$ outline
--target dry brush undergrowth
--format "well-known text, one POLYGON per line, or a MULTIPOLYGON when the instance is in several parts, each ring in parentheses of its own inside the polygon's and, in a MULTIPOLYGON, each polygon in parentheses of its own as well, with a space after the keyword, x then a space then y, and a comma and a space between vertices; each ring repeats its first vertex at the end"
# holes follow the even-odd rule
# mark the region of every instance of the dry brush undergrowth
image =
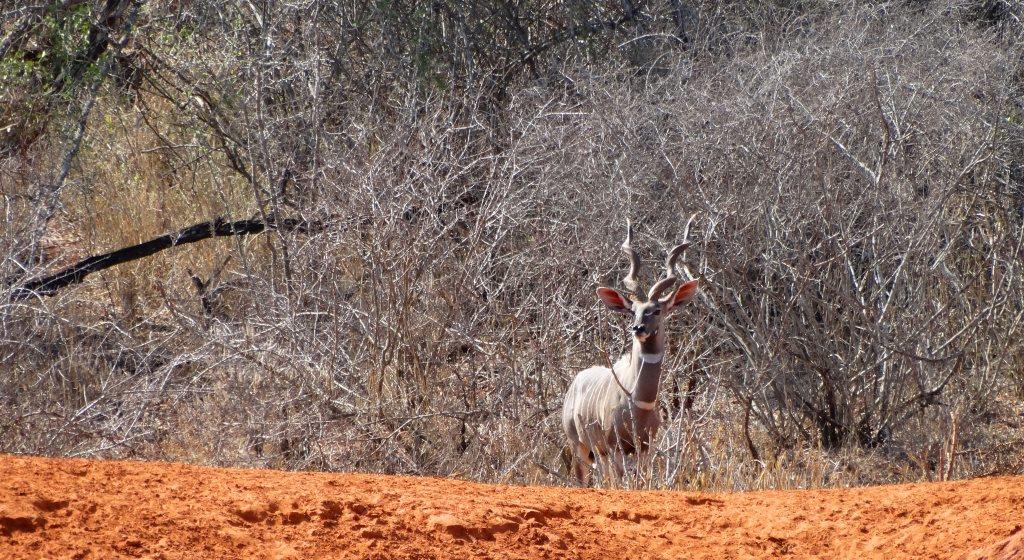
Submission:
MULTIPOLYGON (((618 248, 627 216, 639 225, 637 244, 652 267, 665 248, 689 235, 686 273, 704 280, 700 300, 674 320, 661 401, 666 417, 651 478, 629 484, 663 487, 741 488, 837 485, 1020 472, 1024 292, 1019 277, 1024 210, 1019 59, 1013 4, 888 3, 857 7, 829 3, 744 9, 742 4, 647 5, 648 12, 566 13, 565 18, 601 22, 575 41, 547 28, 557 17, 518 20, 528 36, 550 37, 518 60, 520 35, 491 37, 491 27, 415 27, 415 17, 457 18, 456 11, 351 20, 350 7, 319 2, 284 6, 111 2, 120 5, 123 41, 113 43, 74 92, 42 87, 38 68, 16 70, 5 95, 49 119, 45 125, 9 109, 0 187, 2 278, 24 279, 212 217, 299 216, 324 226, 308 235, 278 231, 188 245, 104 271, 55 295, 0 304, 0 449, 7 452, 168 459, 217 464, 435 474, 505 482, 563 482, 557 416, 563 390, 580 367, 614 360, 626 344, 620 325, 597 305, 593 287, 618 281, 623 264, 618 248), (425 51, 401 51, 408 30, 425 51)), ((3 31, 13 38, 22 20, 13 18, 3 31)))

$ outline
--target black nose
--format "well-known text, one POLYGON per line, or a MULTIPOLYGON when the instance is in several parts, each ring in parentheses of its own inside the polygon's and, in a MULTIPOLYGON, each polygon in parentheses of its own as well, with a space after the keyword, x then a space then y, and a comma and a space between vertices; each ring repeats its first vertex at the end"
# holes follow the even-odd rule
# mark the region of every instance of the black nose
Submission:
POLYGON ((633 325, 632 327, 631 325, 631 330, 636 334, 643 334, 646 330, 644 326, 642 325, 633 325))

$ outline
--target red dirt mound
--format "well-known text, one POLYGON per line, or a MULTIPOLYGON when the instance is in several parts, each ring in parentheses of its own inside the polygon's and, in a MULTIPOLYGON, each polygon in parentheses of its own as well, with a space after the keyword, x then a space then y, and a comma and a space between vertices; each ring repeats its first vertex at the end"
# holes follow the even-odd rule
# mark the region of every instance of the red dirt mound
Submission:
POLYGON ((779 558, 948 558, 995 559, 1024 558, 1024 478, 990 478, 959 482, 837 490, 706 494, 679 492, 633 492, 496 486, 427 478, 203 468, 178 464, 68 460, 0 455, 0 558, 163 558, 408 558, 779 558))
POLYGON ((1024 558, 1024 532, 1021 531, 1021 525, 1017 525, 1009 537, 991 545, 976 550, 966 556, 966 560, 1011 560, 1024 558))

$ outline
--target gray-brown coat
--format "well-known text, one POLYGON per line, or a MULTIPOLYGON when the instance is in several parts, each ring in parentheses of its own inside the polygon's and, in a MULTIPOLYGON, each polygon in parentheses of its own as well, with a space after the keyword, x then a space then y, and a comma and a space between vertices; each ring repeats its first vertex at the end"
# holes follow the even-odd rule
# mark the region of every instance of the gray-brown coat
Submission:
MULTIPOLYGON (((681 304, 695 296, 698 280, 688 281, 666 296, 661 295, 677 281, 672 272, 676 258, 687 248, 684 243, 671 250, 666 263, 666 277, 652 287, 645 301, 638 296, 629 297, 612 288, 599 287, 596 294, 610 310, 633 317, 631 328, 633 343, 631 352, 621 357, 612 367, 594 366, 579 372, 569 386, 563 405, 562 422, 573 457, 573 472, 582 485, 586 479, 587 466, 592 458, 599 464, 610 462, 621 477, 624 455, 637 453, 642 456, 649 452, 661 422, 657 402, 665 349, 665 339, 661 322, 681 304)), ((636 292, 639 263, 630 243, 630 236, 628 232, 622 248, 630 258, 631 268, 624 281, 629 290, 636 292)))

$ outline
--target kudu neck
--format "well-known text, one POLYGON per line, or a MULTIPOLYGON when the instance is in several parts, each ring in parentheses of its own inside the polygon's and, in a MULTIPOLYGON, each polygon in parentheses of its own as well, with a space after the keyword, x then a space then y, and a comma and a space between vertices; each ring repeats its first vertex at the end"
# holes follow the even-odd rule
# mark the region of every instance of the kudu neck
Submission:
POLYGON ((636 374, 636 381, 633 388, 633 395, 634 400, 647 403, 652 403, 656 402, 660 383, 660 379, 665 350, 664 337, 659 328, 659 332, 642 342, 634 337, 631 355, 631 364, 636 374))

